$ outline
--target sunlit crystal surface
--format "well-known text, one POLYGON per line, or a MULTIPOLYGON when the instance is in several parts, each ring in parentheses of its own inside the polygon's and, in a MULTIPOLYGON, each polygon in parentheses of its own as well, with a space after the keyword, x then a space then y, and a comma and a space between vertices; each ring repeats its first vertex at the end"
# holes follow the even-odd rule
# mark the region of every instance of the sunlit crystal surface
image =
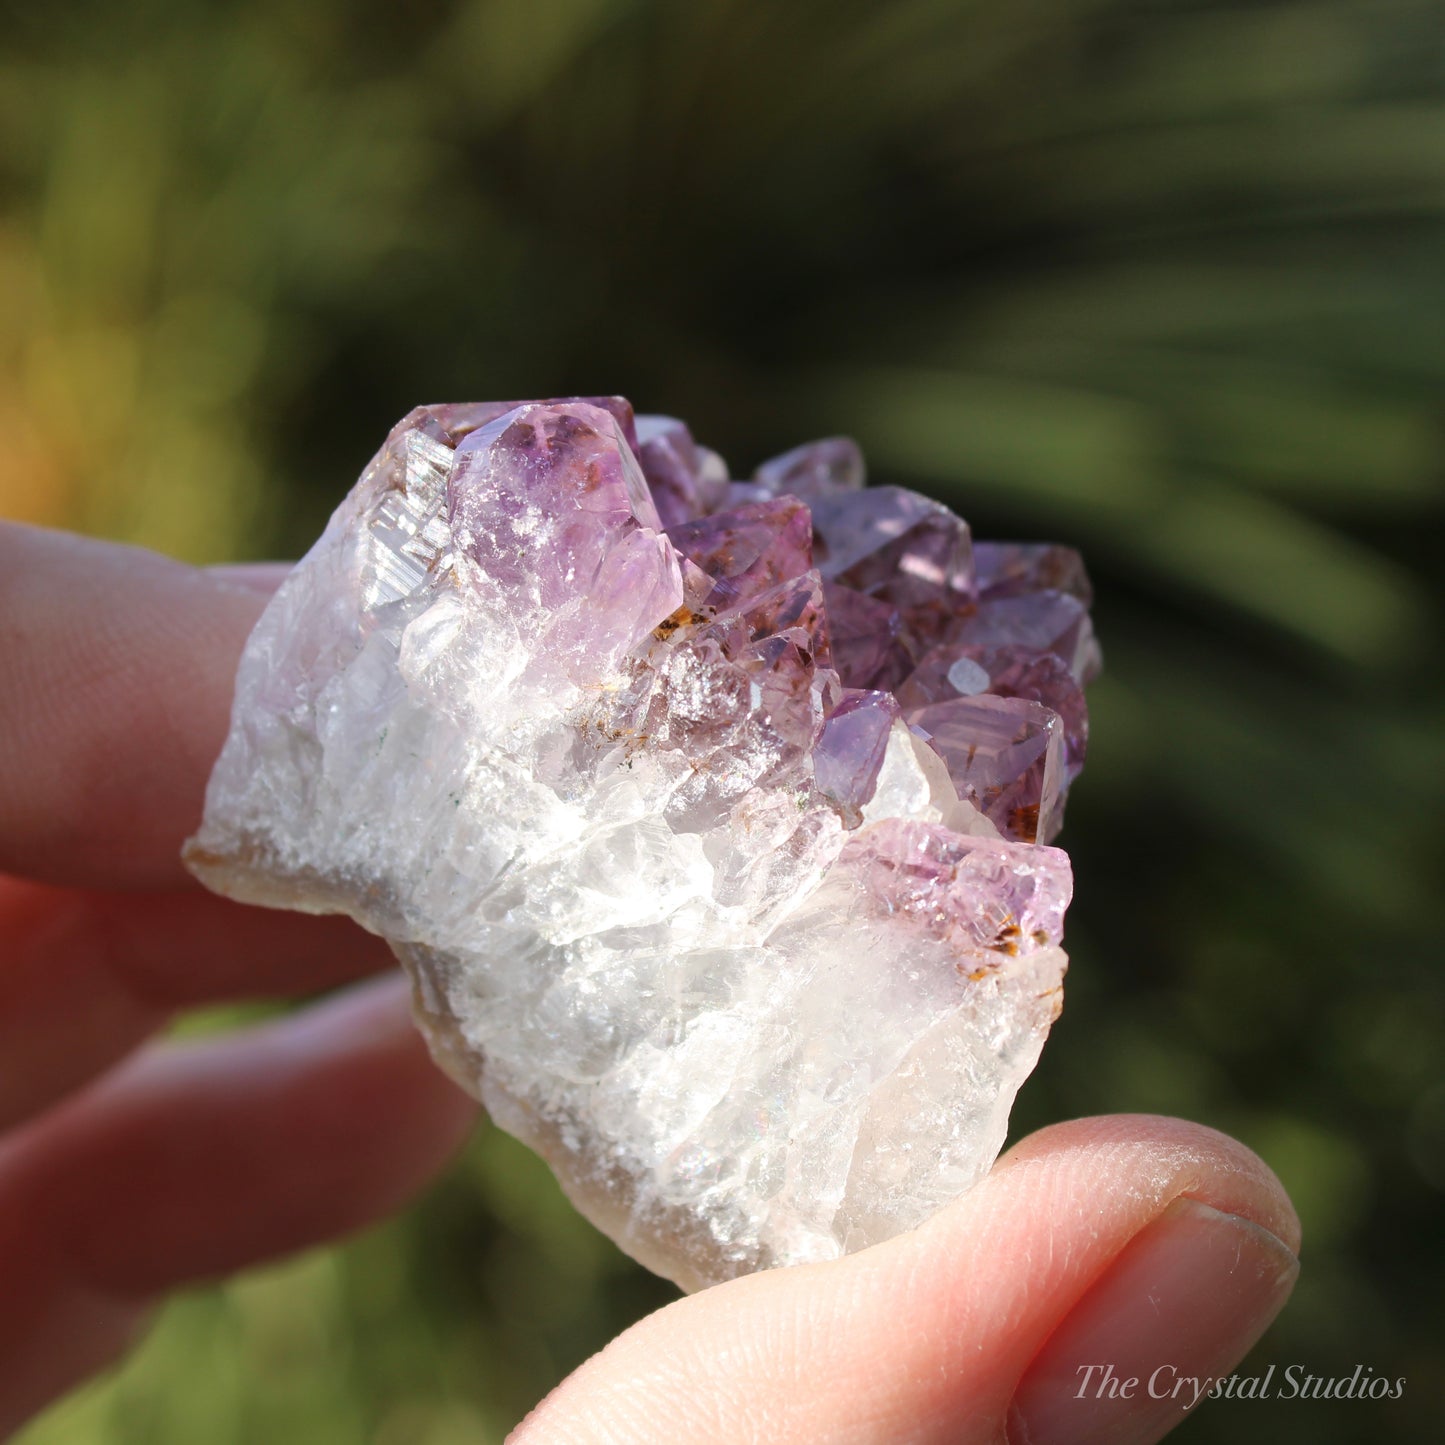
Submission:
POLYGON ((983 694, 1026 699, 1042 704, 1060 717, 1064 746, 1065 786, 1082 770, 1087 746, 1088 720, 1083 688, 1060 657, 1051 652, 1033 651, 1018 646, 945 644, 930 651, 896 688, 897 701, 907 709, 983 694))
POLYGON ((754 474, 754 482, 773 495, 790 495, 805 499, 863 489, 866 478, 864 459, 855 441, 846 437, 834 437, 804 444, 764 463, 754 474))
POLYGON ((741 482, 675 418, 637 417, 619 397, 420 408, 402 421, 260 620, 241 661, 231 730, 186 859, 208 885, 243 900, 348 915, 388 939, 414 979, 418 1018, 438 1059, 508 1128, 545 1156, 578 1206, 635 1257, 690 1289, 767 1266, 830 1258, 909 1228, 977 1181, 1001 1148, 1011 1104, 1060 1006, 1069 863, 1051 839, 1088 735, 1081 687, 1098 668, 1082 564, 1064 547, 973 543, 966 524, 940 504, 896 487, 867 488, 857 445, 836 437, 794 449, 741 482))
POLYGON ((976 542, 974 550, 976 580, 980 595, 985 598, 1046 590, 1069 593, 1079 598, 1086 606, 1092 602, 1092 591, 1080 554, 1074 549, 1043 543, 976 542))

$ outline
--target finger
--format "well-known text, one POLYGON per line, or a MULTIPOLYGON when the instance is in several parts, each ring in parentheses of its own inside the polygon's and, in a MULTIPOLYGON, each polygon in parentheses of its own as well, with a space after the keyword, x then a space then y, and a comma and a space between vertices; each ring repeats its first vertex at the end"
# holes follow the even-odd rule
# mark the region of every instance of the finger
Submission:
POLYGON ((0 1312, 0 1435, 125 1345, 150 1298, 181 1282, 210 1277, 350 1231, 395 1209, 428 1181, 460 1145, 475 1109, 433 1065, 409 1019, 400 979, 365 984, 304 1014, 217 1041, 156 1049, 0 1146, 0 1279, 4 1279, 6 1308, 0 1312))
POLYGON ((325 990, 390 965, 394 961, 386 945, 349 922, 243 906, 201 891, 160 894, 79 892, 0 877, 0 1131, 33 1114, 116 1062, 181 1008, 223 1000, 303 995, 325 990))
POLYGON ((250 588, 269 598, 293 568, 294 563, 282 561, 262 561, 257 562, 218 564, 206 568, 208 576, 226 583, 250 588))
POLYGON ((199 821, 206 779, 226 733, 235 669, 243 643, 266 601, 258 582, 192 568, 144 551, 14 524, 0 525, 0 738, 0 872, 75 885, 168 887, 188 882, 177 854, 199 821))
POLYGON ((981 1185, 915 1232, 841 1261, 750 1276, 680 1301, 638 1324, 569 1378, 517 1431, 516 1445, 741 1440, 877 1445, 901 1440, 936 1445, 1048 1445, 1153 1441, 1182 1418, 1187 1400, 1152 1401, 1141 1386, 1130 1399, 1079 1400, 1077 1364, 1112 1363, 1142 1380, 1160 1364, 1187 1378, 1227 1372, 1285 1302, 1297 1270, 1298 1221, 1273 1174, 1242 1146, 1208 1129, 1174 1120, 1126 1117, 1080 1121, 1044 1131, 1012 1150, 981 1185))

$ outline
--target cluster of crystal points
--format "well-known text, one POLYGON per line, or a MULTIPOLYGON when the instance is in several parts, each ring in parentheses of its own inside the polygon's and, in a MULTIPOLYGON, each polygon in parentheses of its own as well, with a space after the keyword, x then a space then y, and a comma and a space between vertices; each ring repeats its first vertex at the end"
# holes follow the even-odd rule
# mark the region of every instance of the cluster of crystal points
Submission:
POLYGON ((210 887, 253 902, 348 914, 389 940, 414 977, 419 1018, 439 1059, 510 1130, 544 1154, 579 1207, 634 1256, 689 1288, 773 1264, 830 1258, 913 1226, 985 1173, 1003 1142, 1010 1105, 1060 1007, 1069 860, 1050 846, 1086 745, 1083 686, 1098 667, 1080 558, 1059 546, 972 543, 967 525, 940 504, 896 487, 866 487, 859 450, 844 438, 799 447, 739 482, 673 418, 635 417, 625 400, 611 398, 419 408, 404 419, 259 621, 240 666, 233 722, 187 862, 210 887))

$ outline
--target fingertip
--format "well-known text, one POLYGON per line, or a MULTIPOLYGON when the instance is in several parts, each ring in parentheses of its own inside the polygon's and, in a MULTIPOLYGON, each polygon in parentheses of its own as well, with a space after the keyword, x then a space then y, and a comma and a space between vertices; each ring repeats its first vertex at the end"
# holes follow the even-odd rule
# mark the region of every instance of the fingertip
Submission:
POLYGON ((1018 1445, 1143 1440, 1170 1426, 1172 1406, 1081 1421, 1060 1398, 1080 1357, 1110 1352, 1139 1371, 1162 1349, 1179 1368, 1206 1372, 1233 1364, 1271 1320, 1294 1284, 1298 1221, 1273 1172, 1238 1142, 1202 1126, 1154 1116, 1116 1116, 1061 1124, 1019 1143, 984 1181, 917 1230, 844 1259, 748 1277, 690 1297, 643 1322, 573 1376, 533 1416, 518 1440, 669 1441, 677 1430, 700 1442, 759 1437, 781 1442, 915 1440, 921 1445, 995 1445, 1012 1414, 1018 1445), (670 1424, 636 1419, 628 1401, 669 1400, 670 1424), (1051 1339, 1059 1342, 1057 1356, 1042 1354, 1051 1339))
POLYGON ((37 528, 11 526, 0 529, 0 642, 4 648, 6 685, 0 692, 0 733, 7 741, 0 763, 0 870, 42 881, 84 886, 167 887, 192 883, 179 862, 179 847, 199 821, 205 784, 226 732, 237 658, 266 601, 265 592, 143 550, 37 528))
POLYGON ((1279 1238, 1252 1220, 1222 1211, 1183 1195, 1173 1201, 1126 1245, 1100 1278, 1047 1339, 1025 1371, 1009 1406, 1006 1422, 1008 1445, 1151 1445, 1207 1399, 1214 1382, 1234 1368, 1277 1315, 1291 1293, 1300 1268, 1296 1256, 1279 1238))
POLYGON ((1176 1195, 1187 1194, 1262 1226, 1297 1255, 1302 1239, 1300 1219, 1284 1187, 1266 1161, 1239 1140, 1207 1125, 1171 1116, 1144 1114, 1114 1114, 1061 1121, 1025 1137, 1000 1157, 990 1178, 1000 1180, 1016 1169, 1044 1168, 1055 1177, 1053 1187, 1062 1194, 1077 1190, 1091 1195, 1100 1184, 1121 1200, 1133 1199, 1146 1213, 1153 1205, 1162 1208, 1176 1195))
POLYGON ((294 563, 278 561, 257 561, 255 562, 214 564, 204 569, 207 576, 223 584, 239 588, 268 597, 277 589, 293 569, 294 563))

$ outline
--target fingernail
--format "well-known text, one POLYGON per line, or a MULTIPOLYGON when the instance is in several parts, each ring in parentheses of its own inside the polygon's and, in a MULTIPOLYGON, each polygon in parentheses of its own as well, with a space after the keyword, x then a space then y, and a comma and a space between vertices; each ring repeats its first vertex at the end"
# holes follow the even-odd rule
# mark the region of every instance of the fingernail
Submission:
POLYGON ((1189 1198, 1177 1199, 1135 1237, 1051 1336, 1024 1374, 1008 1413, 1008 1445, 1146 1445, 1163 1437, 1206 1397, 1213 1382, 1233 1370, 1287 1300, 1298 1272, 1298 1259, 1284 1243, 1261 1225, 1189 1198))

